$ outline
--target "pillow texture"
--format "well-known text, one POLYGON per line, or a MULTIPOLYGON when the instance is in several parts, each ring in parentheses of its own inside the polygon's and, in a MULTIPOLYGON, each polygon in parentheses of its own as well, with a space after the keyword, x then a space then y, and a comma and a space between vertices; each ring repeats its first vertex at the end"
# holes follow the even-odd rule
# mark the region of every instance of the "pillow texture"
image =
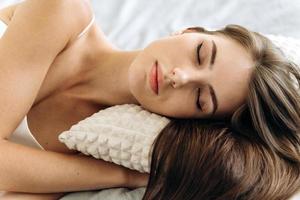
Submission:
POLYGON ((110 107, 100 111, 72 126, 70 130, 62 132, 59 136, 59 140, 65 144, 70 149, 77 150, 87 155, 91 155, 96 158, 115 163, 131 169, 137 170, 141 172, 150 172, 150 155, 151 147, 156 137, 160 132, 170 121, 166 118, 149 112, 134 104, 126 104, 110 107))
POLYGON ((279 48, 280 48, 283 53, 287 58, 289 60, 293 62, 299 66, 300 68, 300 41, 299 37, 298 39, 290 37, 288 37, 277 35, 273 35, 267 34, 269 35, 264 35, 268 38, 279 48))
MULTIPOLYGON (((67 145, 68 148, 77 150, 87 155, 91 155, 96 158, 115 163, 131 169, 137 170, 141 172, 149 172, 150 170, 151 147, 156 137, 160 132, 168 123, 169 119, 147 111, 142 109, 140 106, 128 104, 111 107, 100 111, 72 126, 70 130, 62 132, 59 136, 59 140, 67 145)), ((266 36, 271 39, 276 46, 278 46, 289 60, 300 66, 300 40, 287 37, 271 35, 266 36)))

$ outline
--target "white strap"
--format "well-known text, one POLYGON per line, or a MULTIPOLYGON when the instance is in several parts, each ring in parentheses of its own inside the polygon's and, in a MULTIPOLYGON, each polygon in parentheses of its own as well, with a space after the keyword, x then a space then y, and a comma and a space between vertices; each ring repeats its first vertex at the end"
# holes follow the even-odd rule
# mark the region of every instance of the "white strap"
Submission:
POLYGON ((87 32, 90 27, 91 27, 95 20, 95 16, 94 14, 90 22, 85 28, 77 37, 78 38, 79 38, 87 32))
POLYGON ((0 37, 2 37, 5 32, 7 28, 7 24, 5 23, 1 20, 0 21, 0 37))

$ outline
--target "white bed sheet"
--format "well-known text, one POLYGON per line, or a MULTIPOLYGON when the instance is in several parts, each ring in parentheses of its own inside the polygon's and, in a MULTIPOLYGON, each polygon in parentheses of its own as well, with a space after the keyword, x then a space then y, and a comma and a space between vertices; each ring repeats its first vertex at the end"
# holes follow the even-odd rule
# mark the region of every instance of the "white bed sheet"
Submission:
MULTIPOLYGON (((112 43, 121 48, 128 49, 142 48, 151 41, 157 38, 165 36, 176 30, 191 26, 202 26, 212 28, 220 28, 227 24, 239 24, 259 32, 271 34, 278 34, 291 37, 300 38, 300 0, 183 0, 169 0, 167 1, 161 0, 92 0, 93 7, 96 14, 96 21, 101 27, 112 43)), ((21 0, 0 0, 0 7, 16 2, 21 0)))
POLYGON ((175 30, 190 26, 201 26, 213 28, 223 27, 224 25, 233 23, 243 25, 253 30, 265 33, 274 34, 280 34, 285 36, 300 37, 300 1, 298 0, 209 0, 170 0, 166 1, 160 0, 109 0, 94 0, 93 3, 98 23, 109 37, 110 41, 114 43, 119 47, 129 49, 142 47, 151 41, 159 37, 164 36, 175 30))

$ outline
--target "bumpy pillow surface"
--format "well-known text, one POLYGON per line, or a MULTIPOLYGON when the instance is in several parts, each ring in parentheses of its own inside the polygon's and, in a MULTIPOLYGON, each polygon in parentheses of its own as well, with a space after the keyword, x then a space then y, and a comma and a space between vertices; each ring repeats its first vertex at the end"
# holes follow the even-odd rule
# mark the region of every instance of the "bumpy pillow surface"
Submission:
MULTIPOLYGON (((153 143, 155 138, 164 127, 168 124, 169 120, 166 118, 147 111, 136 105, 118 105, 98 112, 74 125, 70 130, 64 132, 59 136, 59 140, 67 145, 68 148, 77 150, 87 155, 91 155, 98 159, 102 159, 106 161, 110 161, 128 168, 137 170, 141 172, 149 172, 151 146, 153 143)), ((280 48, 288 59, 300 66, 300 40, 292 38, 272 35, 267 35, 273 42, 276 45, 280 48)))
POLYGON ((91 155, 96 158, 115 163, 131 169, 137 170, 141 172, 150 172, 149 160, 151 147, 156 137, 164 127, 168 124, 169 120, 166 118, 153 113, 151 113, 134 104, 126 104, 124 105, 118 105, 100 111, 72 126, 70 130, 62 132, 59 136, 59 140, 67 145, 68 148, 77 150, 87 155, 91 155))
POLYGON ((281 50, 287 58, 289 60, 293 62, 299 66, 300 68, 300 39, 298 38, 286 37, 278 35, 266 35, 266 37, 270 39, 277 47, 281 49, 281 50))

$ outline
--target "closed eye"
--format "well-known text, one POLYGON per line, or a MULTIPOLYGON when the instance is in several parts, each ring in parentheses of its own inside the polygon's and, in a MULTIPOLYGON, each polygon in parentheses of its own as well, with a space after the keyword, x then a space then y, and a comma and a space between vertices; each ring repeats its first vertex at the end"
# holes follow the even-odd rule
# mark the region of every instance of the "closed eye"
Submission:
POLYGON ((203 42, 197 46, 196 55, 199 66, 201 64, 200 53, 201 48, 203 44, 203 42))
POLYGON ((200 98, 201 90, 199 87, 197 90, 196 100, 196 104, 197 108, 201 111, 203 111, 203 109, 200 103, 200 98))

